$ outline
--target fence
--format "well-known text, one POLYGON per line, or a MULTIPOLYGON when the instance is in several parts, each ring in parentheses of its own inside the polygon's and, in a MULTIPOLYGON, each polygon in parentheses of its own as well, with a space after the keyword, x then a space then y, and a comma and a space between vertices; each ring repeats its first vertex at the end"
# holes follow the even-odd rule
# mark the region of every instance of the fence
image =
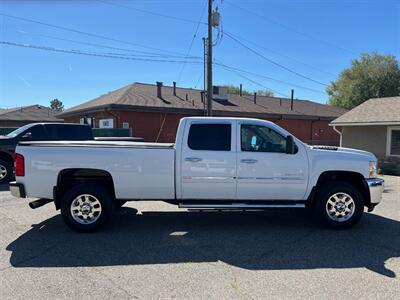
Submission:
POLYGON ((115 129, 101 128, 92 128, 93 134, 96 137, 131 137, 132 135, 131 133, 131 129, 127 129, 119 128, 115 129))

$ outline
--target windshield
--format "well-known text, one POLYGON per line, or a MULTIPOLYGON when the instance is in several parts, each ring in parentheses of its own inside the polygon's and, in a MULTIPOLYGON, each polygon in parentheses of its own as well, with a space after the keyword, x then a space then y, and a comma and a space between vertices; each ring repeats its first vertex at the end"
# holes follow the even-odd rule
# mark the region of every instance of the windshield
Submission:
POLYGON ((23 126, 11 132, 6 135, 7 137, 11 137, 12 138, 17 136, 32 126, 32 124, 28 124, 28 125, 23 126))

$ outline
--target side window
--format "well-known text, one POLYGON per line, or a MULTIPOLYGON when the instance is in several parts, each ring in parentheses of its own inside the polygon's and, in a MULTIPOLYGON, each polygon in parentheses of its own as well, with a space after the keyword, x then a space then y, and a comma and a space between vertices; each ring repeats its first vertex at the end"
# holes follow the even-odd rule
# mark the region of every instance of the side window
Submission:
POLYGON ((90 129, 89 125, 87 128, 83 126, 71 125, 62 125, 58 124, 56 125, 48 125, 47 124, 46 129, 49 135, 49 139, 52 140, 78 140, 91 139, 90 132, 87 131, 92 129, 90 129))
POLYGON ((241 151, 264 152, 286 152, 286 138, 281 135, 272 129, 267 127, 255 125, 241 125, 241 151))
POLYGON ((190 128, 188 138, 188 147, 193 150, 200 150, 223 151, 231 151, 231 124, 193 124, 190 128))
POLYGON ((57 140, 57 136, 59 135, 58 132, 59 131, 57 127, 57 125, 48 125, 47 124, 46 129, 48 135, 48 139, 51 140, 57 140))
POLYGON ((47 136, 45 131, 43 125, 37 125, 33 126, 24 133, 25 134, 29 132, 31 134, 28 140, 35 141, 47 140, 47 136))

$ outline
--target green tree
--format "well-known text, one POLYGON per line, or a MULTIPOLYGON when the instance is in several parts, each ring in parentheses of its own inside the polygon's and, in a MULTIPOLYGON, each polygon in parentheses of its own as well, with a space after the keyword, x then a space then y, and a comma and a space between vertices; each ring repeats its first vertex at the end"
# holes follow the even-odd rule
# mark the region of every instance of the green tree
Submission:
POLYGON ((64 109, 64 107, 63 102, 56 98, 57 99, 54 99, 50 101, 50 105, 51 109, 58 111, 63 111, 64 109))
POLYGON ((342 71, 336 81, 332 82, 326 90, 329 96, 329 104, 335 106, 350 109, 358 105, 371 98, 388 97, 400 95, 400 68, 399 63, 395 56, 389 55, 380 55, 376 52, 371 54, 362 54, 359 59, 352 60, 351 67, 342 71))
POLYGON ((265 89, 263 90, 259 90, 255 91, 257 92, 257 95, 262 96, 264 96, 273 97, 274 95, 272 91, 265 89))
MULTIPOLYGON (((240 92, 240 88, 241 87, 230 84, 225 84, 221 86, 224 87, 228 88, 228 93, 231 94, 239 94, 240 92)), ((258 90, 254 92, 257 92, 257 95, 262 96, 268 96, 272 97, 273 95, 273 93, 269 90, 266 89, 262 90, 258 90)), ((242 94, 245 95, 251 95, 254 93, 250 91, 243 88, 242 89, 242 94)))

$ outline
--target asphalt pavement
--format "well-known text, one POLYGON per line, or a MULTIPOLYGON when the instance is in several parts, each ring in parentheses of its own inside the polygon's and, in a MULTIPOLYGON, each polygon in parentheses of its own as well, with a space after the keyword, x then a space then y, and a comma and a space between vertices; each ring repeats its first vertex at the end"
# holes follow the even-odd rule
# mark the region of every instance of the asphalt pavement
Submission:
POLYGON ((5 185, 0 186, 0 299, 91 299, 95 298, 142 299, 353 299, 400 299, 400 177, 385 176, 386 184, 383 201, 372 213, 365 213, 360 223, 352 229, 339 231, 325 229, 313 222, 304 210, 276 210, 264 212, 189 212, 165 203, 155 202, 130 202, 121 209, 101 232, 90 234, 79 234, 67 229, 52 203, 35 210, 30 209, 27 204, 29 200, 13 198, 5 185))

